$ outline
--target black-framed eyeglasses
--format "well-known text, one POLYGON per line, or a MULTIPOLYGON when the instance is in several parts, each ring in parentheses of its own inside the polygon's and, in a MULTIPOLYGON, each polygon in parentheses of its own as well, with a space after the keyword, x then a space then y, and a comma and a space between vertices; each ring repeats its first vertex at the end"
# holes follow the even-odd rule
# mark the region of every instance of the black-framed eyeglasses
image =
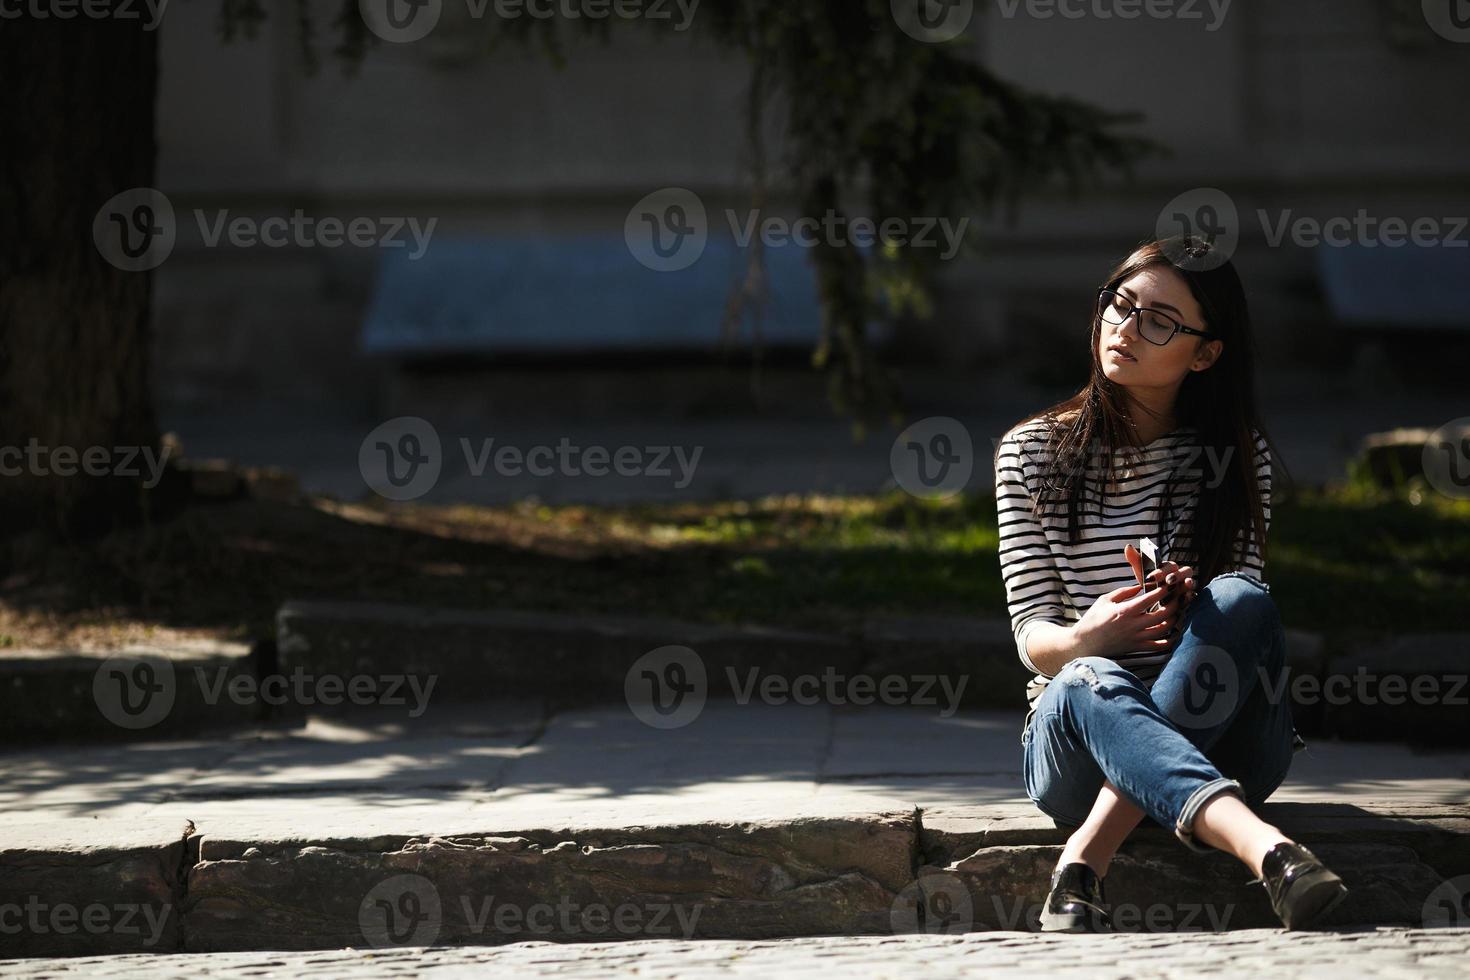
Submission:
POLYGON ((1146 341, 1158 346, 1164 346, 1178 333, 1204 337, 1211 336, 1210 332, 1186 326, 1173 317, 1157 310, 1137 306, 1114 290, 1103 288, 1098 292, 1098 312, 1100 317, 1111 324, 1122 325, 1135 313, 1139 314, 1138 327, 1140 336, 1146 341))

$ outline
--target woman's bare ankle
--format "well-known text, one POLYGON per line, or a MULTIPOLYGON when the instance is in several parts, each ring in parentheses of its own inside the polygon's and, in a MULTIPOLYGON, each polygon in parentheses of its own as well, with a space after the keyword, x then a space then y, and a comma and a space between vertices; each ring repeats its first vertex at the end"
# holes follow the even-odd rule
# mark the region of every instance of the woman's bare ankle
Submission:
POLYGON ((1113 855, 1097 847, 1094 841, 1079 838, 1075 833, 1064 846, 1056 867, 1060 868, 1069 863, 1085 863, 1100 879, 1106 875, 1113 855))
POLYGON ((1196 815, 1193 828, 1194 835, 1200 842, 1233 855, 1244 864, 1260 879, 1262 859, 1278 843, 1291 841, 1278 828, 1263 821, 1235 794, 1221 793, 1206 801, 1196 815))
POLYGON ((1236 855, 1248 866, 1258 879, 1262 877, 1262 863, 1266 854, 1278 844, 1283 842, 1294 843, 1291 839, 1287 837, 1274 827, 1269 827, 1269 833, 1263 833, 1255 839, 1247 856, 1236 855))

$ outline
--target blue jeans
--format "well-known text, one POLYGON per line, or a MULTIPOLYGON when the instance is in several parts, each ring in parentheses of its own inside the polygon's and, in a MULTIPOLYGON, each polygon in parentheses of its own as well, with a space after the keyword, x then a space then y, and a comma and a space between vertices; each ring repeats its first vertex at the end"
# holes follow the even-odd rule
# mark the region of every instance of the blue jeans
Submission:
POLYGON ((1233 571, 1216 577, 1198 592, 1181 619, 1181 632, 1170 659, 1150 688, 1110 658, 1084 657, 1071 661, 1049 682, 1023 735, 1025 782, 1029 799, 1060 824, 1081 825, 1091 810, 1105 779, 1161 826, 1169 827, 1189 849, 1206 854, 1213 849, 1193 840, 1193 821, 1201 805, 1220 792, 1232 792, 1252 806, 1264 801, 1285 779, 1292 760, 1294 732, 1289 697, 1271 698, 1269 691, 1282 691, 1286 637, 1267 585, 1233 571))

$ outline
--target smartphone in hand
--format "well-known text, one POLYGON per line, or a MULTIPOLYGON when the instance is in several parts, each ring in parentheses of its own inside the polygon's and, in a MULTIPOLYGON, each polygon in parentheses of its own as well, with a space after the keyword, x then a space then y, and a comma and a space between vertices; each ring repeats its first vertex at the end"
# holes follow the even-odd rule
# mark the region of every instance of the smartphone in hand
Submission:
MULTIPOLYGON (((1146 592, 1150 589, 1149 576, 1158 569, 1157 546, 1150 537, 1141 537, 1137 546, 1140 557, 1140 561, 1136 569, 1140 584, 1146 592)), ((1161 603, 1156 602, 1149 610, 1154 611, 1161 607, 1161 603)))

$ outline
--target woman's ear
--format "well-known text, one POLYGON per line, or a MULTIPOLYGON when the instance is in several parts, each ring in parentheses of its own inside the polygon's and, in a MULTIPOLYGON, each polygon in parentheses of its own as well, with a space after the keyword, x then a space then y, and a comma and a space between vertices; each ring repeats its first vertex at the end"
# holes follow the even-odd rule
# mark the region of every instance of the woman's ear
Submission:
POLYGON ((1197 352, 1189 368, 1194 371, 1202 371, 1213 365, 1218 359, 1223 349, 1223 342, 1219 340, 1213 340, 1203 344, 1197 352))

